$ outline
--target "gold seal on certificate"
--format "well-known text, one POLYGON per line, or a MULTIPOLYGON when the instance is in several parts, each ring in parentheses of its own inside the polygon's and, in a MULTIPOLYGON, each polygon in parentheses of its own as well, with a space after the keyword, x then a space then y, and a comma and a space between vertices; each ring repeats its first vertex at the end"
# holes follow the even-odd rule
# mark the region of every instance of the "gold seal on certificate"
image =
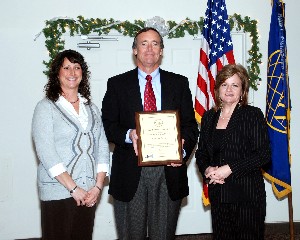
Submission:
POLYGON ((175 163, 182 164, 182 146, 180 134, 180 124, 179 120, 178 111, 159 111, 157 112, 138 112, 135 114, 136 124, 136 129, 138 137, 138 166, 163 165, 168 165, 171 163, 175 163))

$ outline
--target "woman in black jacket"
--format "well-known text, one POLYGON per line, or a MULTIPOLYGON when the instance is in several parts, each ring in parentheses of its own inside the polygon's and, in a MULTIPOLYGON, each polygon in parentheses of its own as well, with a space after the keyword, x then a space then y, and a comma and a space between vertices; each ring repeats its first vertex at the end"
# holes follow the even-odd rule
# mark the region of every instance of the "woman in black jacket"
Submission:
POLYGON ((261 167, 270 161, 270 148, 266 123, 263 113, 259 108, 248 105, 249 79, 246 69, 242 66, 238 64, 231 64, 223 67, 221 71, 217 74, 215 88, 215 107, 204 114, 201 123, 201 129, 198 147, 196 154, 196 162, 202 175, 204 180, 208 185, 209 197, 211 204, 211 211, 213 232, 214 240, 223 239, 237 240, 248 239, 258 240, 264 238, 264 223, 266 212, 266 196, 263 175, 262 177, 261 167))

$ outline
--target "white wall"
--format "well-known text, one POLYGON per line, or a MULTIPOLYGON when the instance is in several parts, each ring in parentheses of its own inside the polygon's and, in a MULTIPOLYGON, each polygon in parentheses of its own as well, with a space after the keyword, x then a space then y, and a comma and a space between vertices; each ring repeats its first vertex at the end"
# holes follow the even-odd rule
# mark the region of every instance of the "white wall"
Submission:
MULTIPOLYGON (((41 0, 24 1, 12 0, 0 2, 0 45, 1 57, 0 62, 1 100, 0 109, 1 115, 0 136, 0 239, 10 239, 36 237, 40 237, 40 213, 36 182, 36 169, 37 165, 31 138, 31 119, 35 105, 43 96, 43 87, 46 82, 45 76, 42 72, 45 68, 41 61, 47 60, 47 52, 43 42, 44 38, 40 37, 37 41, 33 41, 34 35, 44 27, 44 21, 59 16, 66 16, 75 18, 79 15, 89 18, 112 18, 119 20, 147 19, 156 16, 160 16, 166 20, 174 20, 178 22, 187 17, 193 20, 198 20, 200 16, 204 16, 206 5, 206 0, 173 1, 161 0, 155 0, 145 2, 134 0, 121 1, 117 0, 104 1, 98 0, 73 1, 67 0, 62 1, 54 0, 49 1, 41 0)), ((300 34, 297 26, 299 22, 298 11, 300 4, 298 0, 286 0, 286 23, 292 108, 291 134, 292 172, 294 212, 294 221, 300 221, 300 207, 299 202, 300 190, 297 184, 300 173, 300 153, 297 147, 297 133, 300 133, 299 124, 300 120, 299 105, 296 98, 299 91, 300 83, 297 78, 300 74, 297 64, 299 51, 298 44, 300 34)), ((238 13, 258 20, 258 27, 260 35, 260 49, 263 56, 263 63, 261 67, 261 76, 263 80, 259 89, 255 94, 255 105, 265 109, 267 48, 271 9, 270 0, 226 0, 228 14, 238 13)), ((267 193, 267 222, 275 222, 288 221, 288 205, 287 200, 277 201, 272 192, 270 183, 266 183, 267 193)), ((205 216, 199 216, 199 221, 209 221, 207 213, 205 216)))

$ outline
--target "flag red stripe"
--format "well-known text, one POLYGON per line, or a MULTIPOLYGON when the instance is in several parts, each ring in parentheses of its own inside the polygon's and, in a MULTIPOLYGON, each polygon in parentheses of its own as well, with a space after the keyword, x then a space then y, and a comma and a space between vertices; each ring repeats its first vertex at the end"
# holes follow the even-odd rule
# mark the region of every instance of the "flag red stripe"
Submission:
POLYGON ((205 112, 206 111, 203 107, 196 98, 195 101, 195 109, 197 113, 201 116, 203 116, 203 115, 205 112))
POLYGON ((205 67, 207 71, 209 70, 208 67, 208 58, 206 53, 201 47, 200 52, 200 62, 203 64, 201 65, 205 67))
MULTIPOLYGON (((198 73, 197 85, 198 87, 204 95, 206 100, 207 99, 209 98, 207 88, 207 83, 202 76, 198 73)), ((208 109, 208 101, 206 105, 207 106, 202 106, 207 109, 208 109)))
MULTIPOLYGON (((215 79, 211 72, 211 71, 208 72, 209 80, 210 87, 211 93, 214 101, 215 103, 215 96, 214 91, 215 83, 215 79)), ((208 109, 209 111, 209 108, 208 109)))
POLYGON ((233 50, 229 51, 226 53, 225 54, 229 64, 234 64, 235 62, 234 53, 233 55, 233 50))
POLYGON ((217 68, 217 72, 219 72, 223 67, 223 61, 221 61, 224 56, 223 56, 217 60, 216 64, 217 68))
POLYGON ((207 183, 204 182, 203 185, 203 192, 206 199, 208 199, 209 198, 208 193, 208 187, 207 183))

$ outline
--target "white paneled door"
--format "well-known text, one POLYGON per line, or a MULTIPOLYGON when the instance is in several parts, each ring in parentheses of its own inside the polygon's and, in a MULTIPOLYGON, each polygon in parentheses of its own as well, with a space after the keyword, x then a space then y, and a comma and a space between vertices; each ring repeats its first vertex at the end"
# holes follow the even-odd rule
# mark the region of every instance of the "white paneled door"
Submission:
MULTIPOLYGON (((83 54, 90 68, 91 74, 91 80, 92 100, 101 110, 102 101, 106 88, 107 79, 112 76, 119 74, 132 69, 135 67, 134 60, 131 49, 133 38, 120 35, 110 35, 108 40, 98 41, 90 41, 93 43, 99 43, 100 48, 93 48, 89 49, 76 47, 78 43, 86 43, 88 40, 82 40, 80 36, 69 37, 64 35, 65 43, 65 49, 73 49, 78 51, 83 54)), ((189 163, 188 171, 190 194, 183 202, 179 218, 176 235, 187 234, 206 233, 211 232, 210 210, 203 207, 201 197, 202 189, 201 180, 195 164, 195 160, 193 157, 189 163)), ((165 47, 161 67, 163 69, 187 76, 190 83, 190 87, 194 100, 196 85, 201 37, 194 39, 192 36, 188 35, 182 38, 172 39, 164 38, 165 47)), ((111 197, 107 194, 108 186, 105 186, 100 203, 97 209, 94 230, 94 239, 101 239, 110 240, 117 238, 111 197)), ((236 62, 243 64, 246 62, 246 34, 237 33, 232 36, 234 44, 236 62)))

